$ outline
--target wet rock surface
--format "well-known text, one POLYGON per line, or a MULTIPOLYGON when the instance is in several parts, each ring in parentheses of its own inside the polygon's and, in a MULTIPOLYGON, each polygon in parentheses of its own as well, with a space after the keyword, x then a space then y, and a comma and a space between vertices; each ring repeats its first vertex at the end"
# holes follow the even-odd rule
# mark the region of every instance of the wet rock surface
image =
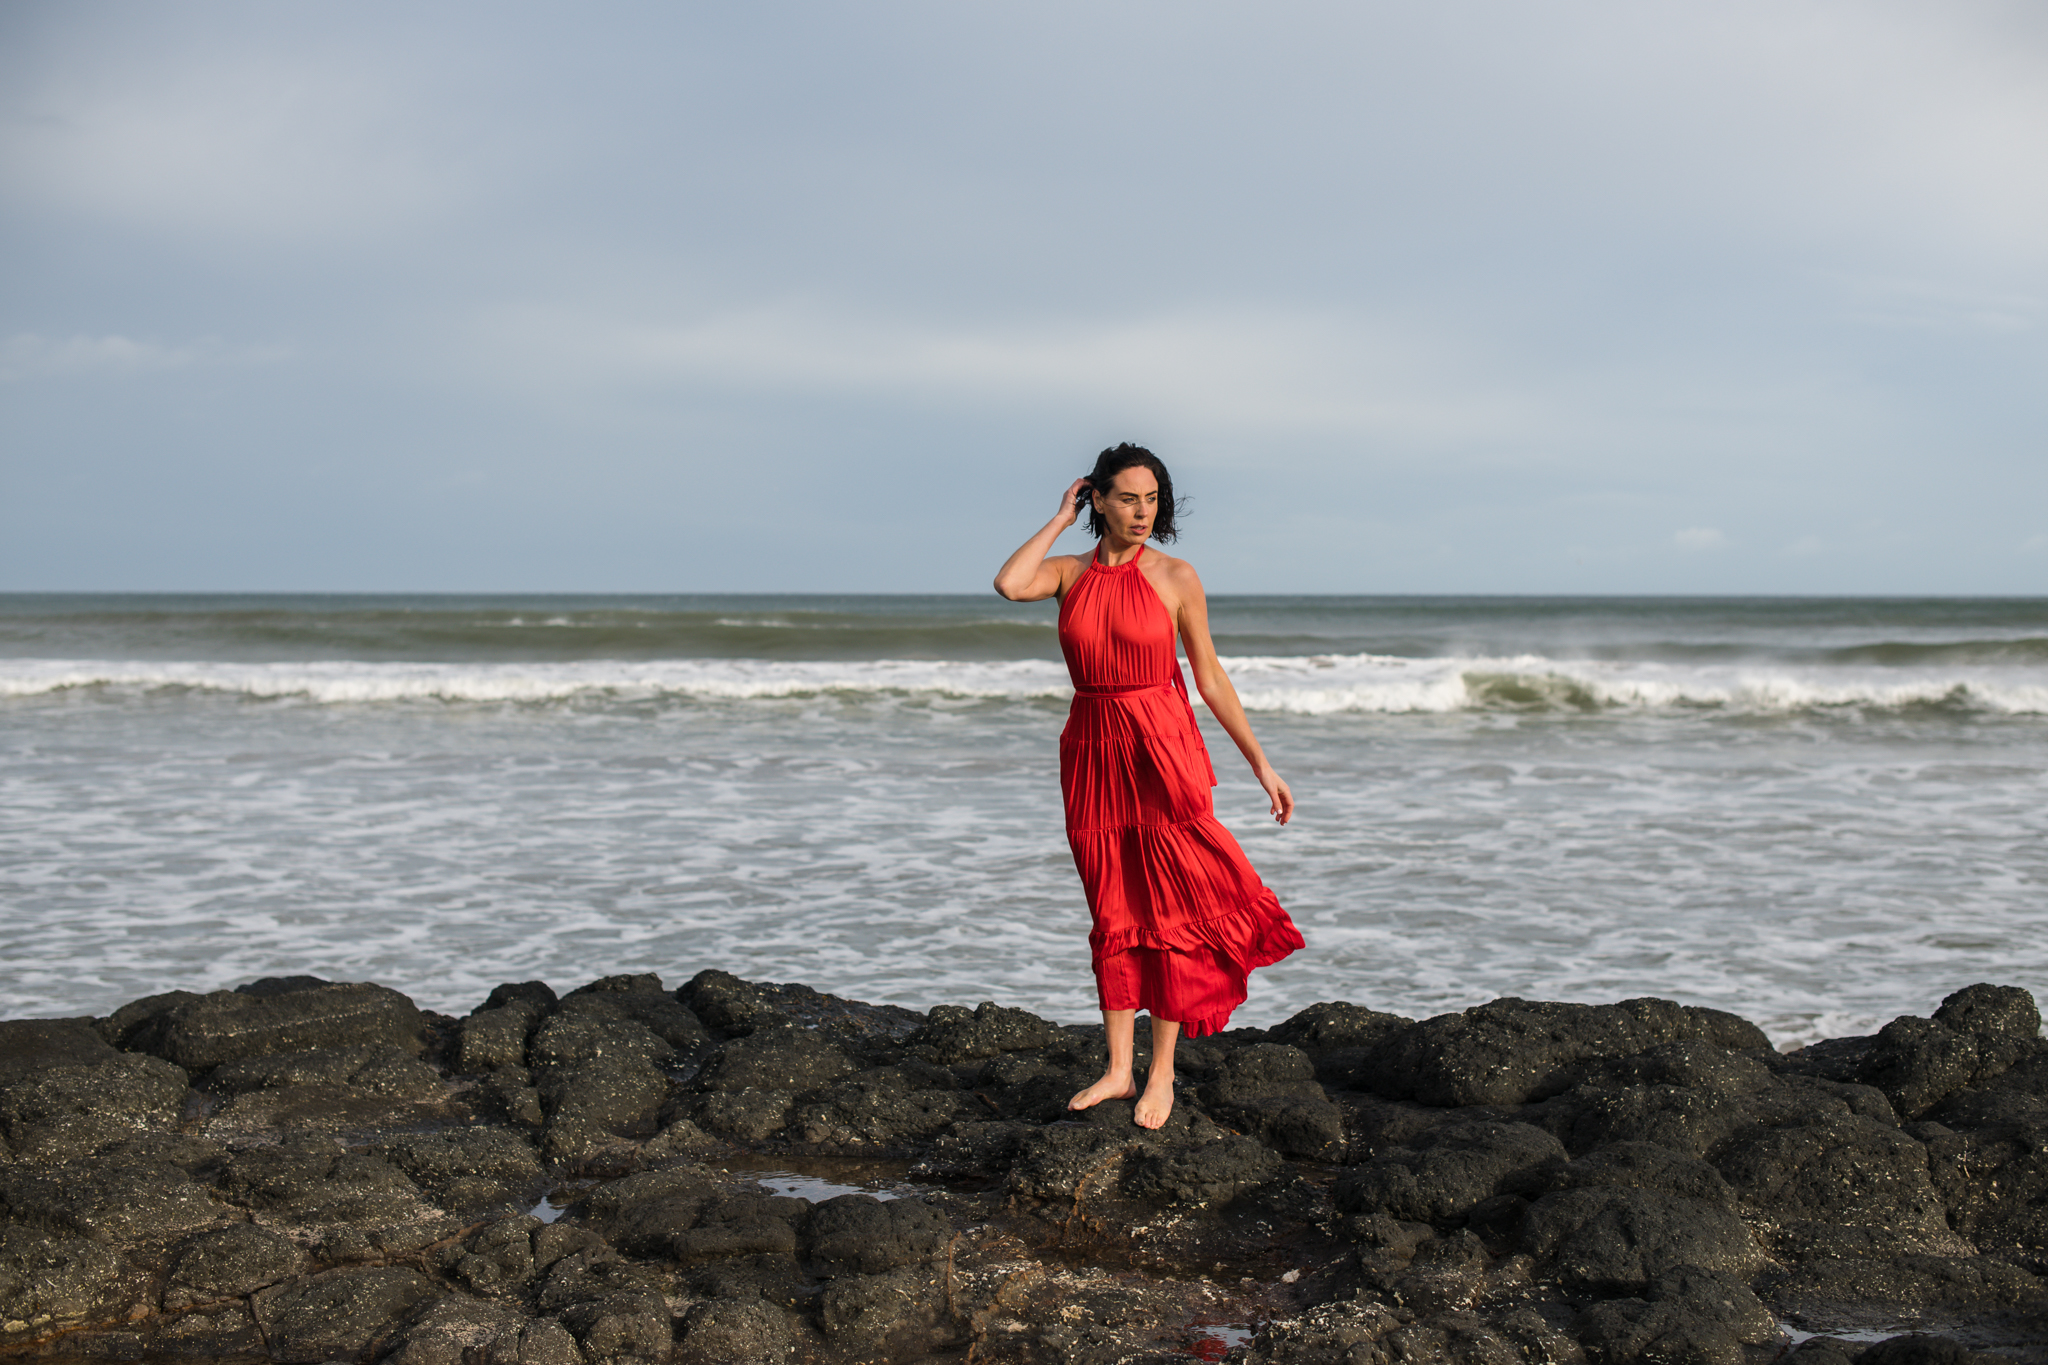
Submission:
POLYGON ((2048 1363, 2048 1055, 2033 997, 2014 986, 1974 985, 1873 1035, 1779 1054, 1742 1019, 1653 999, 1600 1006, 1507 1000, 1419 1023, 1339 1001, 1317 1004, 1270 1030, 1239 1029, 1184 1044, 1177 1107, 1161 1130, 1138 1129, 1131 1101, 1064 1108, 1103 1064, 1100 1029, 1062 1026, 991 1002, 914 1012, 705 970, 675 991, 651 974, 617 975, 561 993, 543 982, 506 983, 457 1021, 375 985, 292 977, 138 1000, 106 1019, 0 1021, 0 1353, 52 1360, 391 1362, 395 1365, 580 1365, 601 1361, 937 1362, 1482 1362, 1863 1365, 2048 1363))

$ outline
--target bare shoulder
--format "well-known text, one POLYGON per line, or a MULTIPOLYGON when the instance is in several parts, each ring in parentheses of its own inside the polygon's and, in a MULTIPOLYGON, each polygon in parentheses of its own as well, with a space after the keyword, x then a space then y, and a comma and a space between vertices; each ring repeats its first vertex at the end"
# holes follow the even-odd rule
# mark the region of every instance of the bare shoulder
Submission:
POLYGON ((1191 563, 1184 559, 1152 550, 1148 549, 1148 558, 1154 561, 1152 567, 1159 580, 1169 584, 1178 590, 1194 593, 1201 592, 1200 579, 1191 563))
POLYGON ((1053 568, 1059 577, 1058 595, 1063 596, 1075 583, 1087 568, 1087 556, 1082 554, 1047 555, 1044 562, 1046 566, 1053 568))
POLYGON ((1176 609, 1203 600, 1203 589, 1195 569, 1188 561, 1147 547, 1143 566, 1149 579, 1168 605, 1176 609))

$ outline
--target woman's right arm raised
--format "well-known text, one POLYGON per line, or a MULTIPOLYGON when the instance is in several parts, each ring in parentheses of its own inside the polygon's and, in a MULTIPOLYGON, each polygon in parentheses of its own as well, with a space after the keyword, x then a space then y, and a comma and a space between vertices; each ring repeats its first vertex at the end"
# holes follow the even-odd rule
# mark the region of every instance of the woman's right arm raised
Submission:
POLYGON ((1015 601, 1039 601, 1055 595, 1060 590, 1062 575, 1060 568, 1046 562, 1053 543, 1062 532, 1074 524, 1078 516, 1077 497, 1090 486, 1086 479, 1076 479, 1062 497, 1060 509, 1046 525, 1007 559, 994 580, 995 591, 1004 598, 1015 601))

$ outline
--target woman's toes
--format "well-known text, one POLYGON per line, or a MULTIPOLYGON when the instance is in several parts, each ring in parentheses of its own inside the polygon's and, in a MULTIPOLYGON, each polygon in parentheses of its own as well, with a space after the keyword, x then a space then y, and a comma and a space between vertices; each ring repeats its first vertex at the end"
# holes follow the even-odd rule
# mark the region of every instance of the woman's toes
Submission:
POLYGON ((1170 1115, 1173 1102, 1170 1094, 1163 1099, 1156 1099, 1148 1095, 1140 1099, 1136 1109, 1135 1117, 1138 1125, 1150 1129, 1157 1129, 1165 1123, 1170 1115))

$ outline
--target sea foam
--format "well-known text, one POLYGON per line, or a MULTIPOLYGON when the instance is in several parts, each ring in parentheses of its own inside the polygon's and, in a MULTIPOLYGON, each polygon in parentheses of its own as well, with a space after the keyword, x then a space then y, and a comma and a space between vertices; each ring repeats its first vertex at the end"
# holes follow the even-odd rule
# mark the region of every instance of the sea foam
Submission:
MULTIPOLYGON (((1224 658, 1246 710, 1307 715, 1704 709, 1738 713, 1781 713, 1812 709, 1944 707, 2016 715, 2048 714, 2048 669, 2036 667, 1947 667, 1822 666, 1763 663, 1685 664, 1554 659, 1542 656, 1412 658, 1366 654, 1224 658)), ((182 689, 343 705, 415 701, 507 703, 660 699, 749 700, 840 694, 917 696, 1030 701, 1065 698, 1072 691, 1058 662, 925 660, 785 661, 752 659, 606 660, 500 663, 302 661, 279 663, 0 659, 0 697, 28 697, 87 687, 137 692, 182 689)))

